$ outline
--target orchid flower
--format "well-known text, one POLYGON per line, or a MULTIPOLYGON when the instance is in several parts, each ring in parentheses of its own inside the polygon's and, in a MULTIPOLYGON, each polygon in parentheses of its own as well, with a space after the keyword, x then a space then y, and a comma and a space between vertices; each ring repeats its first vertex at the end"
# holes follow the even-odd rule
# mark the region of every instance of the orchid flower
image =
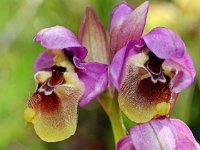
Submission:
POLYGON ((135 9, 125 2, 123 2, 115 7, 112 13, 110 28, 110 38, 112 54, 114 55, 110 68, 110 80, 116 88, 119 93, 118 100, 120 109, 133 121, 139 123, 146 122, 155 117, 168 115, 172 112, 178 93, 192 84, 195 76, 195 70, 192 59, 188 53, 185 45, 181 38, 176 33, 170 29, 162 27, 153 28, 148 34, 142 36, 146 21, 149 3, 145 2, 135 9))
POLYGON ((158 149, 167 150, 200 150, 200 147, 193 136, 193 135, 189 128, 185 123, 180 120, 176 119, 170 119, 166 117, 161 117, 163 118, 159 118, 151 120, 150 122, 139 124, 135 126, 130 129, 130 135, 123 137, 117 144, 117 150, 160 150, 158 149))
POLYGON ((84 106, 100 94, 107 88, 108 80, 108 65, 95 62, 83 62, 87 54, 87 49, 81 45, 75 35, 71 31, 64 27, 60 26, 57 26, 44 29, 42 29, 35 37, 33 41, 40 42, 43 47, 47 49, 46 51, 41 53, 35 61, 34 68, 35 73, 34 77, 37 84, 36 92, 31 96, 28 102, 28 107, 24 113, 27 124, 33 125, 35 130, 39 137, 45 141, 54 142, 66 139, 75 133, 77 122, 77 105, 84 106))
POLYGON ((117 145, 117 150, 142 149, 199 149, 199 145, 195 140, 189 128, 182 121, 174 119, 169 119, 168 116, 172 113, 178 94, 193 83, 196 72, 191 58, 182 39, 173 31, 167 28, 161 27, 154 28, 148 33, 143 35, 145 25, 149 6, 149 2, 145 2, 135 9, 125 2, 122 2, 115 7, 112 12, 110 26, 110 48, 108 43, 105 30, 101 22, 92 7, 87 7, 81 26, 79 33, 78 38, 68 29, 61 26, 57 26, 44 29, 38 32, 34 39, 35 42, 39 42, 46 50, 36 58, 34 66, 34 78, 37 85, 35 93, 30 97, 24 115, 27 125, 33 126, 38 136, 43 140, 49 142, 54 142, 64 140, 74 134, 76 130, 78 114, 77 113, 78 105, 82 107, 99 96, 98 100, 109 117, 116 142, 121 139, 117 145), (131 128, 130 134, 122 138, 126 133, 121 116, 121 110, 131 120, 139 124, 131 128), (109 77, 110 81, 108 91, 108 64, 110 72, 109 77), (113 85, 117 89, 113 93, 113 85))

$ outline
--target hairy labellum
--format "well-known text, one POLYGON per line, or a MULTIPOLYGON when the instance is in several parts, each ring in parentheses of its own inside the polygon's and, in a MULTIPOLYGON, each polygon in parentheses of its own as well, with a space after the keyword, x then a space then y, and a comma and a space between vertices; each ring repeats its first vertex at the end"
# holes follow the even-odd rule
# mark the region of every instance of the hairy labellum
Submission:
POLYGON ((74 134, 77 124, 77 109, 79 101, 82 96, 84 91, 84 87, 82 83, 78 78, 77 74, 73 70, 73 65, 67 60, 66 56, 62 54, 58 54, 54 59, 56 65, 51 66, 51 72, 45 71, 40 71, 35 74, 35 80, 37 81, 38 85, 36 92, 31 96, 28 102, 28 107, 25 111, 25 119, 28 124, 32 124, 34 127, 36 132, 40 137, 42 139, 49 142, 54 142, 66 139, 67 138, 74 134))
POLYGON ((119 103, 120 107, 128 117, 132 120, 136 122, 145 122, 154 117, 158 115, 165 115, 169 113, 170 109, 171 102, 174 98, 173 93, 170 88, 170 84, 171 78, 164 74, 164 69, 161 67, 164 60, 160 60, 151 52, 147 54, 140 54, 133 56, 135 57, 130 58, 126 65, 125 75, 119 95, 119 103), (149 113, 143 113, 147 111, 149 113), (136 61, 139 60, 141 61, 136 61))

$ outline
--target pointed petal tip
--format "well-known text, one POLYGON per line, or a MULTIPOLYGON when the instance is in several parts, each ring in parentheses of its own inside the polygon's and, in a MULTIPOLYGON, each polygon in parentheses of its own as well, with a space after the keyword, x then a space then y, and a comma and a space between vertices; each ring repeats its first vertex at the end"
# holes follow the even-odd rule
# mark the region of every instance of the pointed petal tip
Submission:
POLYGON ((123 5, 125 5, 133 9, 134 9, 129 3, 125 1, 122 1, 118 3, 114 8, 114 9, 123 5))
POLYGON ((141 4, 138 8, 140 8, 140 11, 145 13, 146 16, 149 9, 149 1, 145 1, 145 2, 141 4))
POLYGON ((78 37, 80 42, 82 43, 83 42, 83 38, 85 29, 86 23, 87 20, 86 20, 89 14, 92 13, 90 14, 94 17, 96 17, 96 14, 94 8, 90 5, 89 4, 86 8, 85 13, 83 17, 83 18, 79 31, 79 35, 78 33, 79 36, 78 37))
POLYGON ((91 11, 93 13, 95 13, 95 11, 93 7, 91 6, 93 5, 88 5, 86 8, 86 13, 87 13, 91 11))
POLYGON ((124 1, 123 1, 119 3, 113 8, 111 15, 111 19, 109 27, 110 34, 112 30, 115 26, 120 26, 120 25, 123 21, 123 19, 124 21, 126 17, 127 18, 130 13, 134 10, 134 8, 126 2, 124 1))
POLYGON ((79 32, 79 40, 83 46, 87 47, 89 54, 86 58, 86 61, 97 61, 103 63, 109 63, 108 47, 108 43, 107 39, 106 32, 102 23, 92 6, 88 6, 86 9, 84 17, 82 21, 81 26, 79 32))
POLYGON ((148 8, 149 6, 149 1, 145 1, 143 4, 147 6, 148 8))
POLYGON ((135 9, 136 10, 129 10, 126 8, 121 9, 121 10, 117 11, 117 9, 113 11, 113 15, 111 19, 110 32, 111 37, 110 38, 110 45, 112 53, 115 54, 116 52, 117 51, 123 47, 131 40, 139 40, 141 37, 143 33, 146 22, 147 15, 149 7, 149 3, 150 2, 146 1, 135 9), (116 15, 116 14, 120 14, 121 15, 116 15))

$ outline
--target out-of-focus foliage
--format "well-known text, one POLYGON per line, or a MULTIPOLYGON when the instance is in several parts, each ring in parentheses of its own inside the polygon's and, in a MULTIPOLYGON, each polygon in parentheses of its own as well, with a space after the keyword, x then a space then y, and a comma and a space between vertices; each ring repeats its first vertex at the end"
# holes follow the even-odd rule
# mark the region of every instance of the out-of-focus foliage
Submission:
MULTIPOLYGON (((114 149, 114 143, 111 128, 108 119, 96 101, 79 110, 79 118, 78 129, 75 135, 69 139, 62 142, 54 143, 46 143, 40 140, 35 134, 33 130, 25 127, 23 116, 23 112, 28 98, 35 88, 35 84, 33 78, 33 64, 34 60, 43 49, 39 44, 31 42, 33 38, 40 29, 56 25, 62 25, 67 27, 77 34, 78 32, 81 20, 85 11, 85 7, 89 4, 93 6, 107 29, 108 29, 110 13, 114 5, 120 1, 114 0, 37 0, 0 0, 0 60, 0 122, 0 150, 43 150, 86 149, 88 150, 93 149, 97 150, 104 149, 114 149)), ((189 52, 193 57, 197 71, 197 75, 195 83, 189 88, 180 94, 173 116, 179 118, 188 123, 198 141, 200 142, 199 120, 200 116, 200 43, 200 0, 174 0, 166 1, 162 0, 158 1, 151 0, 146 29, 146 33, 155 26, 164 26, 172 28, 183 37, 189 52)), ((144 1, 139 0, 129 1, 131 4, 136 6, 144 1)), ((131 125, 125 117, 127 127, 131 125)))

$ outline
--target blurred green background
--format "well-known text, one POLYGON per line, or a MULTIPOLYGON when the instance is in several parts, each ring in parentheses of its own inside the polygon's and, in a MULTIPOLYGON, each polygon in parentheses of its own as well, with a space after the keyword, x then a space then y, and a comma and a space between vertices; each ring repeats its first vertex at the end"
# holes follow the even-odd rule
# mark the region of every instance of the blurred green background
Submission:
MULTIPOLYGON (((56 143, 48 143, 44 142, 38 138, 33 130, 25 127, 23 116, 23 112, 26 106, 27 99, 35 89, 35 84, 33 78, 33 66, 34 60, 43 49, 38 43, 33 43, 32 39, 40 29, 56 25, 62 25, 67 27, 77 34, 86 6, 89 4, 93 6, 108 31, 110 15, 113 6, 120 1, 114 0, 36 0, 0 0, 0 67, 0 150, 89 150, 107 150, 114 149, 114 142, 110 124, 107 117, 96 101, 94 101, 83 108, 79 109, 78 129, 75 135, 65 141, 56 143)), ((150 8, 145 33, 154 27, 159 26, 163 26, 171 28, 181 35, 187 46, 189 52, 194 60, 197 72, 195 83, 189 88, 181 93, 179 96, 173 117, 180 118, 188 124, 193 132, 196 139, 200 142, 200 93, 200 7, 200 0, 170 0, 166 1, 162 0, 150 0, 150 8)), ((135 7, 144 1, 134 0, 128 0, 135 7)), ((130 126, 128 120, 125 125, 130 126)))

